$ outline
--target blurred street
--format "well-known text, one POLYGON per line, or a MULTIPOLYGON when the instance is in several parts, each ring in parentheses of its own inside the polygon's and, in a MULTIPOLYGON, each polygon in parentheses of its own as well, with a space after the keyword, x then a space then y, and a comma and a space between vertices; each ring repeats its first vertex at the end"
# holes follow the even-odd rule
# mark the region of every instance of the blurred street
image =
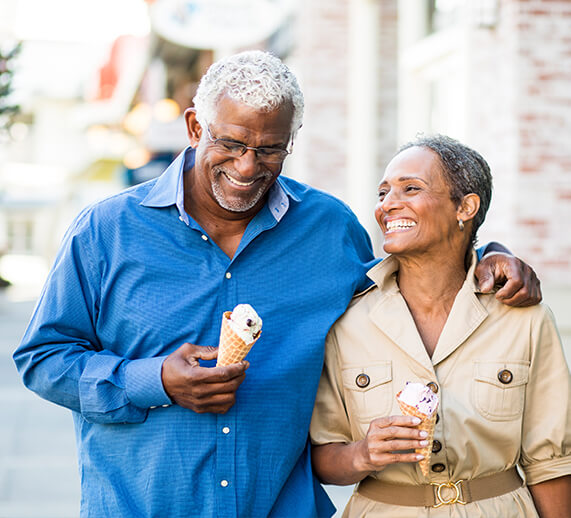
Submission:
POLYGON ((79 479, 77 469, 72 419, 69 411, 43 400, 23 387, 11 358, 12 353, 19 342, 35 303, 35 296, 14 286, 0 291, 0 399, 3 409, 3 416, 0 422, 0 518, 73 518, 79 516, 79 479))
MULTIPOLYGON (((11 357, 13 351, 19 342, 34 306, 36 297, 36 289, 13 286, 0 291, 0 403, 3 408, 3 416, 0 422, 0 518, 77 518, 79 514, 79 503, 80 495, 72 419, 69 411, 43 400, 26 389, 22 384, 11 357)), ((353 488, 327 487, 328 491, 338 509, 342 509, 353 488)))

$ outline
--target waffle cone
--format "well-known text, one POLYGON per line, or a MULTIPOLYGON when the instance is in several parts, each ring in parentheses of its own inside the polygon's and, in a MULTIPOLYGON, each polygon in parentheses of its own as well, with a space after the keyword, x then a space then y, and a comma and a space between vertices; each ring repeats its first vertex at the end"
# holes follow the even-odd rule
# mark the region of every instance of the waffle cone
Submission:
POLYGON ((430 460, 434 435, 434 430, 436 422, 436 411, 430 416, 428 416, 412 406, 402 402, 399 398, 401 391, 397 395, 397 401, 402 413, 409 416, 418 417, 422 422, 414 428, 425 431, 429 434, 426 438, 428 445, 423 448, 415 449, 415 452, 424 455, 424 459, 420 460, 418 463, 424 476, 428 476, 429 470, 430 460))
POLYGON ((226 366, 231 364, 240 362, 248 353, 261 334, 261 331, 252 343, 247 344, 235 333, 229 324, 231 312, 228 311, 223 314, 220 337, 217 363, 216 366, 226 366))

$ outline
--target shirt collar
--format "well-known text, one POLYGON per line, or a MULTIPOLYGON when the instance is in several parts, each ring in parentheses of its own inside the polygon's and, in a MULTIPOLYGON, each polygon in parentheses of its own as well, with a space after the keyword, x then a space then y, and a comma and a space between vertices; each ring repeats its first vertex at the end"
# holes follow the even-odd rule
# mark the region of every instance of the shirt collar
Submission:
MULTIPOLYGON (((386 293, 391 292, 399 291, 395 275, 399 268, 398 260, 394 256, 390 255, 367 272, 367 276, 381 289, 386 293)), ((472 249, 470 253, 470 263, 464 284, 464 287, 475 293, 480 293, 476 278, 474 274, 477 263, 477 255, 476 251, 472 249)))
MULTIPOLYGON (((155 185, 140 204, 148 207, 165 207, 175 205, 181 218, 185 223, 189 224, 189 218, 184 209, 184 199, 183 172, 194 167, 195 153, 193 148, 189 146, 181 152, 156 181, 155 185)), ((300 201, 299 197, 289 188, 282 178, 280 176, 271 187, 268 193, 268 206, 270 212, 277 222, 281 220, 289 208, 289 199, 300 201)))

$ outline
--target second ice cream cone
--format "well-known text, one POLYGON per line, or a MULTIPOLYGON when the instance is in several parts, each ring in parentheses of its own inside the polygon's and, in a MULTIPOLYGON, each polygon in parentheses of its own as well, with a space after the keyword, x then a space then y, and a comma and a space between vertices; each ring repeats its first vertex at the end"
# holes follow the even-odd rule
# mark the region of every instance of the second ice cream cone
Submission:
POLYGON ((428 441, 428 445, 423 448, 416 449, 415 452, 425 456, 418 464, 424 476, 428 476, 434 435, 434 430, 436 422, 436 411, 430 416, 428 416, 414 407, 403 402, 398 397, 401 393, 397 394, 397 401, 402 413, 406 415, 417 417, 421 419, 421 423, 416 426, 417 429, 426 431, 429 435, 424 439, 428 441))

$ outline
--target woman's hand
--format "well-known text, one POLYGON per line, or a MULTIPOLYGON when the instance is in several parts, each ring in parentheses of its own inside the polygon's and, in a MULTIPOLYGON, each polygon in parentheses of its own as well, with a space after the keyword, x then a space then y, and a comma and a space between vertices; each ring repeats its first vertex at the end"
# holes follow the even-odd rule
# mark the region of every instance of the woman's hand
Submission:
POLYGON ((421 422, 418 418, 407 416, 390 416, 376 419, 370 423, 366 437, 360 441, 352 443, 332 443, 312 447, 312 457, 313 467, 319 479, 324 483, 342 485, 347 485, 357 483, 373 472, 380 471, 388 465, 400 462, 418 462, 423 456, 409 451, 427 446, 426 432, 413 428, 421 422))
POLYGON ((427 432, 411 428, 421 423, 419 418, 407 416, 390 416, 376 419, 370 423, 366 437, 357 443, 358 446, 354 460, 355 469, 367 474, 384 469, 387 465, 402 462, 416 462, 424 458, 423 455, 412 452, 402 453, 403 450, 412 450, 428 446, 427 432))

